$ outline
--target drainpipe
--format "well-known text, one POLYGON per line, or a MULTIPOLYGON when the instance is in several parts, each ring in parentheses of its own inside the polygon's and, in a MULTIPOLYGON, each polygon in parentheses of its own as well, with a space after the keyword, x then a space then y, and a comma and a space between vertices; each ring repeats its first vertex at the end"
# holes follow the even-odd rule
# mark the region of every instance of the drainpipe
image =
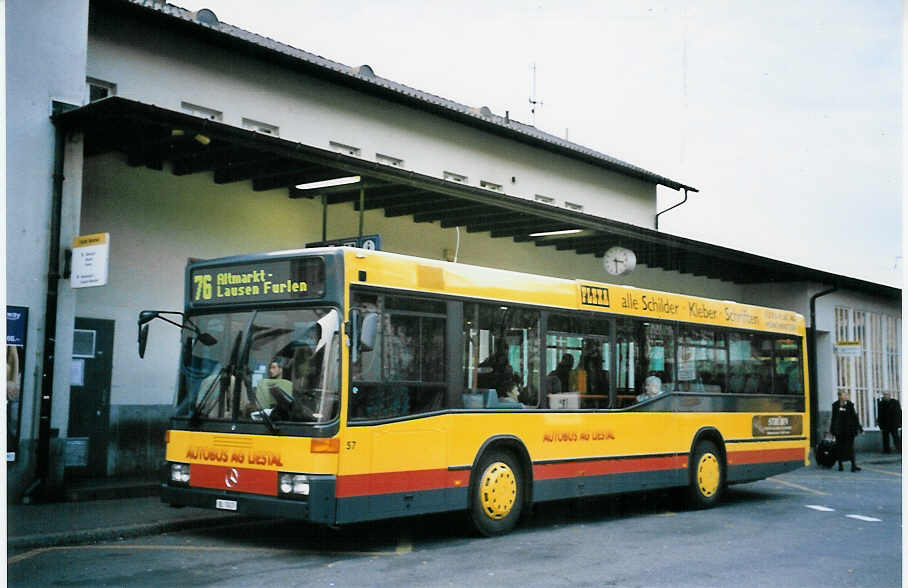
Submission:
POLYGON ((682 188, 684 193, 684 199, 680 202, 662 211, 657 213, 655 217, 655 230, 659 230, 659 216, 669 211, 682 205, 687 201, 688 197, 688 188, 682 188))
POLYGON ((808 371, 810 382, 809 400, 810 404, 810 443, 812 447, 817 437, 818 400, 817 367, 816 315, 816 300, 821 297, 837 291, 837 285, 812 295, 810 299, 810 322, 808 342, 808 371))
MULTIPOLYGON (((36 489, 43 495, 48 494, 50 460, 51 428, 56 335, 58 307, 58 294, 59 282, 62 277, 60 265, 60 246, 66 136, 66 130, 55 125, 51 218, 49 241, 49 254, 47 279, 41 384, 39 403, 39 419, 37 437, 36 480, 25 493, 29 500, 36 489)), ((76 106, 55 101, 52 104, 52 113, 56 115, 76 108, 76 106)))
MULTIPOLYGON (((66 131, 58 126, 55 129, 51 218, 49 241, 49 255, 47 279, 41 385, 39 404, 39 419, 37 441, 36 470, 36 481, 40 490, 46 490, 49 472, 50 452, 50 431, 54 373, 56 325, 57 321, 59 281, 61 277, 60 266, 60 244, 62 197, 63 192, 65 147, 66 131)), ((55 114, 61 111, 61 105, 55 102, 52 107, 55 114)))

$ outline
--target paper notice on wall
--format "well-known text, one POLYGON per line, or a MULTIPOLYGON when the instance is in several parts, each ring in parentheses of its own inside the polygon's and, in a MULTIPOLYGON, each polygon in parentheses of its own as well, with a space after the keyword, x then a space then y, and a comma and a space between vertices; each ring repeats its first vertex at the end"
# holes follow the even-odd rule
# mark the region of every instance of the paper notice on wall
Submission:
POLYGON ((80 236, 73 239, 73 249, 71 279, 72 288, 94 287, 106 285, 108 277, 109 253, 109 232, 89 235, 80 236))
POLYGON ((835 352, 840 357, 859 357, 863 354, 863 350, 861 341, 838 341, 835 346, 835 352))

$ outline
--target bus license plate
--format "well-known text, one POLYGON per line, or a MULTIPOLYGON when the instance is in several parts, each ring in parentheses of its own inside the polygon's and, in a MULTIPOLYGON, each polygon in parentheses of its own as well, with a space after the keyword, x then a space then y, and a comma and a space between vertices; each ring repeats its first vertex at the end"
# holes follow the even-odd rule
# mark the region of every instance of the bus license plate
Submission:
POLYGON ((224 510, 237 511, 237 502, 233 500, 216 499, 216 508, 224 510))

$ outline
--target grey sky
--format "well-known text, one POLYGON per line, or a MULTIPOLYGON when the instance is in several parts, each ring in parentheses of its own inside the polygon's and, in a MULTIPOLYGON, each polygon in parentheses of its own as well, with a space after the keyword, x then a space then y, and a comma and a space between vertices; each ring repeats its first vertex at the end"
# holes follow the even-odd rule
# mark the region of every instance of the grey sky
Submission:
MULTIPOLYGON (((530 123, 531 64, 536 64, 537 127, 701 189, 688 203, 660 218, 660 230, 837 273, 901 287, 902 115, 902 5, 897 0, 860 2, 832 0, 770 1, 575 0, 520 2, 515 0, 293 2, 289 0, 173 0, 186 9, 211 8, 221 20, 348 65, 370 64, 378 75, 473 106, 489 106, 494 112, 530 123)), ((680 199, 677 191, 659 190, 662 209, 680 199)))

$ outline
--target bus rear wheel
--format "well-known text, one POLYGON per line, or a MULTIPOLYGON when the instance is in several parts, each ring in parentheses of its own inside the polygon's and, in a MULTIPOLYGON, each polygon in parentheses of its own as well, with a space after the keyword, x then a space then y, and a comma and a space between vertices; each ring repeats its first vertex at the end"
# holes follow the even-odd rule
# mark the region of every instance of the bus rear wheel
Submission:
POLYGON ((524 499, 524 483, 522 469, 515 457, 510 452, 494 449, 483 454, 474 473, 471 488, 470 515, 472 524, 479 533, 486 536, 500 535, 508 532, 514 528, 521 515, 524 499))
POLYGON ((725 467, 722 456, 717 447, 712 441, 705 440, 697 443, 691 458, 689 471, 688 502, 694 508, 700 509, 712 507, 720 501, 725 485, 725 467))

